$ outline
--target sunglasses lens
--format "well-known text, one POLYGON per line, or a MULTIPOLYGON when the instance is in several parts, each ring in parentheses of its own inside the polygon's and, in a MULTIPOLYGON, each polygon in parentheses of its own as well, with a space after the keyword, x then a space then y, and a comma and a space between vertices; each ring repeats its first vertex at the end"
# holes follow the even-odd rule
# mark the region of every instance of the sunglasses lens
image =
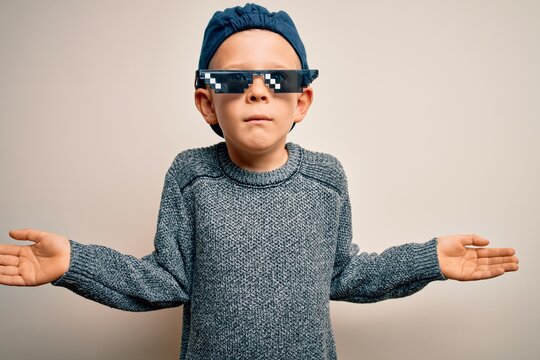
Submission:
POLYGON ((238 72, 209 72, 201 72, 200 77, 204 82, 206 84, 217 93, 242 93, 248 84, 245 74, 238 72))
POLYGON ((281 93, 302 92, 302 88, 299 82, 300 77, 298 75, 298 71, 292 70, 285 70, 281 71, 271 71, 264 74, 264 79, 266 84, 277 93, 281 93))

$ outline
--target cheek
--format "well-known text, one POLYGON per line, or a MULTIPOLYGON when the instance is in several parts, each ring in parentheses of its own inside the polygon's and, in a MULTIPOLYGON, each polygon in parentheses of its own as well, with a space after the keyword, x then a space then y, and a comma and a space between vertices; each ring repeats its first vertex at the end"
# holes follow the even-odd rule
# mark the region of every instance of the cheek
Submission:
POLYGON ((217 116, 219 120, 224 120, 229 117, 233 114, 238 113, 237 109, 239 108, 237 96, 226 94, 222 94, 218 96, 220 97, 214 100, 214 109, 217 116))
POLYGON ((280 107, 284 113, 290 114, 294 114, 296 109, 296 104, 297 102, 296 97, 287 94, 287 96, 280 99, 279 104, 280 107))

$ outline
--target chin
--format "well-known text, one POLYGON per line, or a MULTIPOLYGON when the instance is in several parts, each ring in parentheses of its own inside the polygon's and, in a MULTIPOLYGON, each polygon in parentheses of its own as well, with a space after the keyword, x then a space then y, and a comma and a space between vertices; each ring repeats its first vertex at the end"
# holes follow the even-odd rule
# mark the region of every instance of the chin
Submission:
POLYGON ((280 143, 285 144, 288 133, 286 129, 280 129, 263 126, 256 126, 258 127, 253 127, 241 129, 231 129, 233 132, 228 132, 229 129, 223 128, 225 139, 228 143, 235 144, 237 148, 243 148, 248 151, 259 152, 268 150, 275 147, 280 143))
POLYGON ((269 140, 263 139, 251 139, 245 142, 244 143, 246 148, 250 150, 255 152, 264 151, 272 147, 275 143, 269 140))
POLYGON ((261 136, 253 135, 255 136, 251 136, 247 139, 242 140, 237 143, 241 143, 243 147, 251 151, 256 152, 260 152, 268 150, 274 147, 284 139, 279 137, 261 136))

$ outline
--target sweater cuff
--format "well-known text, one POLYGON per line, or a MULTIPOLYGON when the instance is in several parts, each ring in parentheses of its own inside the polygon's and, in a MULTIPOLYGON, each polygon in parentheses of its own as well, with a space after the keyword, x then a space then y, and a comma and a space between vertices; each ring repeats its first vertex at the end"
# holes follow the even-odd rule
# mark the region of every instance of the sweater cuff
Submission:
POLYGON ((419 280, 428 280, 432 281, 439 280, 448 280, 443 274, 440 267, 437 250, 438 238, 436 237, 429 241, 414 248, 413 253, 414 263, 413 268, 419 280))
POLYGON ((81 282, 85 282, 92 278, 96 269, 96 265, 93 252, 91 246, 84 245, 70 239, 69 240, 71 249, 70 252, 70 264, 67 272, 66 272, 58 279, 50 283, 54 286, 59 286, 66 287, 72 284, 80 284, 81 282))

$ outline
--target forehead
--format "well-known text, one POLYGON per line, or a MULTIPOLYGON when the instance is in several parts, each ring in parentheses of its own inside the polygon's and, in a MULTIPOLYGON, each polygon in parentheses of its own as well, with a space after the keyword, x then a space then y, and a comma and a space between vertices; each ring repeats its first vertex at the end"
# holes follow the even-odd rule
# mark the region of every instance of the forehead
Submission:
POLYGON ((260 29, 251 29, 236 33, 227 38, 220 46, 214 55, 210 63, 209 67, 215 69, 301 69, 300 60, 294 49, 286 39, 280 35, 271 31, 260 29))

